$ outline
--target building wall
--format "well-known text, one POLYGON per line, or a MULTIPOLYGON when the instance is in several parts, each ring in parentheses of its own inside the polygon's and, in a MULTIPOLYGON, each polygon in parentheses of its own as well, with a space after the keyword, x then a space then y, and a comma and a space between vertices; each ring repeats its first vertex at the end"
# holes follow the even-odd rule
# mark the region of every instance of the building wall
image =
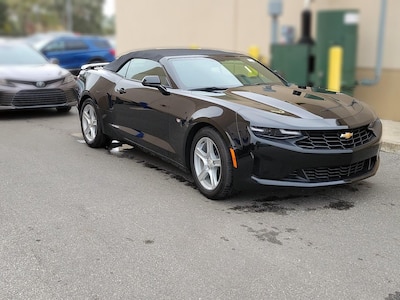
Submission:
MULTIPOLYGON (((247 53, 252 46, 256 46, 263 61, 268 63, 270 58, 271 18, 268 14, 268 0, 176 0, 162 1, 116 0, 117 53, 122 54, 131 50, 155 47, 197 47, 230 50, 247 53)), ((357 86, 355 90, 356 97, 369 103, 377 112, 381 118, 400 121, 400 100, 398 96, 400 89, 399 81, 400 77, 400 36, 397 31, 400 26, 400 18, 396 15, 400 10, 400 0, 387 0, 387 10, 385 26, 383 67, 381 81, 375 86, 357 86)), ((315 12, 328 9, 358 9, 360 14, 358 38, 357 67, 357 79, 374 78, 374 70, 376 63, 376 58, 381 0, 315 0, 310 3, 313 14, 313 38, 315 30, 316 16, 315 12)), ((283 13, 278 19, 279 25, 295 26, 296 42, 300 34, 301 13, 305 3, 301 0, 283 0, 283 13)))

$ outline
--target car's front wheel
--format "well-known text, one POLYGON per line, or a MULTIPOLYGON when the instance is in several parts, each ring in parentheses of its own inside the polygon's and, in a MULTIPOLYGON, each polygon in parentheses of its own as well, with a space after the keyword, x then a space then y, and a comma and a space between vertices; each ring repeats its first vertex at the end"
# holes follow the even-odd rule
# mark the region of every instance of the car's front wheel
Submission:
POLYGON ((190 159, 192 176, 200 192, 210 199, 217 200, 224 199, 233 193, 232 187, 232 160, 229 153, 229 150, 224 141, 218 132, 212 128, 206 127, 198 131, 192 143, 191 150, 191 155, 190 159))
POLYGON ((92 99, 86 99, 81 108, 80 114, 81 128, 84 140, 90 147, 95 148, 105 147, 109 140, 107 136, 103 133, 101 124, 101 120, 98 115, 95 105, 92 99))

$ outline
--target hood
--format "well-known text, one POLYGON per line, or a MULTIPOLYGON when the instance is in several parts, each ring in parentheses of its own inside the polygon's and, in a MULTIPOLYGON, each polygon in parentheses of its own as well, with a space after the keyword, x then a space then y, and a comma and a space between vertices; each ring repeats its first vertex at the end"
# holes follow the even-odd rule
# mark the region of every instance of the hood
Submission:
POLYGON ((272 113, 299 118, 311 119, 332 118, 345 118, 357 114, 363 110, 363 104, 359 101, 347 95, 339 93, 335 93, 323 90, 317 90, 310 88, 299 88, 294 85, 288 87, 281 85, 275 85, 273 86, 251 86, 228 90, 224 98, 227 100, 236 101, 244 106, 258 109, 272 113))
POLYGON ((0 79, 14 80, 23 81, 47 81, 56 79, 64 77, 69 73, 67 70, 63 69, 57 65, 53 64, 44 64, 42 65, 22 65, 24 66, 16 65, 17 66, 10 65, 4 66, 0 66, 0 79))
POLYGON ((340 125, 353 127, 367 124, 377 118, 367 105, 357 100, 353 97, 340 93, 331 92, 321 89, 309 88, 301 88, 295 85, 287 86, 280 84, 275 85, 270 85, 248 86, 238 88, 228 89, 220 98, 236 104, 234 110, 245 118, 255 120, 260 119, 260 123, 265 123, 265 118, 286 124, 306 124, 311 127, 323 125, 327 125, 336 126, 340 125))

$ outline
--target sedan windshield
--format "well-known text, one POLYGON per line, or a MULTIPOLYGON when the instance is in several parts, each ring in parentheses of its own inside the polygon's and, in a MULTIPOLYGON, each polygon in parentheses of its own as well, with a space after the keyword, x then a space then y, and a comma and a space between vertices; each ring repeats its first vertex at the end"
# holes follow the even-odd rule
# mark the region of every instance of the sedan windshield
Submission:
POLYGON ((231 56, 221 57, 202 57, 196 56, 194 57, 185 57, 173 58, 169 61, 176 79, 178 86, 183 89, 192 90, 196 90, 215 91, 235 87, 276 83, 283 83, 282 80, 267 68, 250 57, 240 56, 235 57, 231 56))
POLYGON ((29 46, 22 43, 5 43, 0 45, 0 65, 36 65, 45 64, 49 62, 39 53, 35 50, 29 46))

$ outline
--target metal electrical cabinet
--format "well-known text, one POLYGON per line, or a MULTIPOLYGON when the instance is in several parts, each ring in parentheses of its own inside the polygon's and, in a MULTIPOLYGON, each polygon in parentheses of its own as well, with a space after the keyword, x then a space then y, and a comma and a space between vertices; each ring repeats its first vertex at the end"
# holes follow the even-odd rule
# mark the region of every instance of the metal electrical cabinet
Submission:
POLYGON ((328 71, 329 51, 332 46, 341 46, 343 53, 341 68, 341 91, 351 94, 356 84, 356 79, 355 75, 356 70, 358 29, 359 13, 355 10, 333 10, 329 11, 320 11, 317 15, 317 31, 315 47, 315 68, 312 80, 316 86, 327 87, 328 78, 327 77, 328 71))
POLYGON ((331 47, 335 46, 341 48, 342 57, 334 63, 340 64, 339 68, 341 73, 339 77, 340 91, 351 94, 356 84, 355 74, 356 68, 357 36, 359 15, 357 10, 330 10, 317 12, 317 32, 315 42, 302 42, 302 38, 298 44, 273 44, 271 47, 271 68, 275 70, 289 81, 301 85, 309 85, 318 87, 327 88, 328 84, 329 63, 330 59, 329 55, 331 47))
POLYGON ((290 82, 295 83, 299 85, 304 86, 310 85, 310 76, 309 63, 308 58, 312 56, 310 54, 311 48, 309 45, 305 44, 275 44, 271 46, 272 58, 270 66, 272 70, 277 70, 280 75, 290 82))

